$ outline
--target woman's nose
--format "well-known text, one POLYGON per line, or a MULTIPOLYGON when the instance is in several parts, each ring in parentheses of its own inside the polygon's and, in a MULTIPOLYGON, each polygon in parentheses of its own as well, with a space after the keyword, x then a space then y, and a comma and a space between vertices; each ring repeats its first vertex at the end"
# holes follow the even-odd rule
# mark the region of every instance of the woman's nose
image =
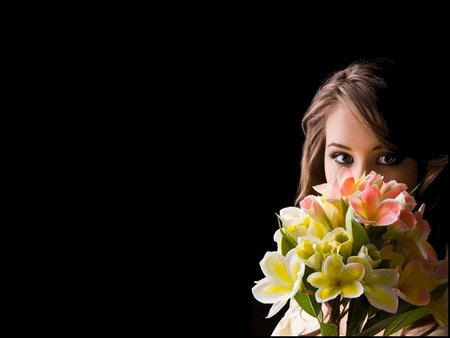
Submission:
POLYGON ((355 178, 356 179, 360 177, 365 171, 366 175, 369 173, 374 169, 370 162, 366 161, 362 161, 353 166, 352 171, 355 178))

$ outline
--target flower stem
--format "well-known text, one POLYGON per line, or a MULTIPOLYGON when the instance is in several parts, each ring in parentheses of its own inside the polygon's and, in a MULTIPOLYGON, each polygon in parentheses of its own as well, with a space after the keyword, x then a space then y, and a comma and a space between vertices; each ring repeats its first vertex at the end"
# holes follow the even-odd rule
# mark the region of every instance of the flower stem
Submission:
POLYGON ((339 332, 340 312, 340 301, 339 297, 336 298, 330 301, 330 312, 329 323, 334 324, 335 324, 337 328, 337 332, 339 332))

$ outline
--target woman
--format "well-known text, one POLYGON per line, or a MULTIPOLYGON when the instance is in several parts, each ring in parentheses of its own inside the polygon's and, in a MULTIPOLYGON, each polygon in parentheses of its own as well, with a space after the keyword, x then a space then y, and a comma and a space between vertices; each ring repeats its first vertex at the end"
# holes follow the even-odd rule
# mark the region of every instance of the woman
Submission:
MULTIPOLYGON (((435 123, 429 113, 437 111, 432 105, 437 104, 436 100, 427 100, 426 90, 410 81, 394 63, 386 59, 356 61, 343 70, 336 72, 326 80, 318 90, 302 120, 302 127, 305 137, 301 162, 301 173, 296 205, 309 194, 317 194, 312 187, 325 182, 331 182, 343 166, 348 167, 356 178, 373 170, 382 175, 386 181, 393 180, 406 183, 410 191, 418 186, 415 196, 417 202, 426 204, 424 218, 430 222, 432 231, 428 239, 435 249, 440 259, 444 258, 447 245, 446 236, 442 234, 449 224, 444 224, 443 210, 445 203, 443 189, 446 185, 448 156, 443 147, 442 134, 430 126, 435 123)), ((304 334, 317 328, 316 320, 303 312, 293 299, 289 309, 274 330, 273 335, 293 335, 304 334)), ((447 335, 447 331, 437 325, 431 315, 423 319, 418 325, 404 329, 404 334, 413 335, 447 335)))

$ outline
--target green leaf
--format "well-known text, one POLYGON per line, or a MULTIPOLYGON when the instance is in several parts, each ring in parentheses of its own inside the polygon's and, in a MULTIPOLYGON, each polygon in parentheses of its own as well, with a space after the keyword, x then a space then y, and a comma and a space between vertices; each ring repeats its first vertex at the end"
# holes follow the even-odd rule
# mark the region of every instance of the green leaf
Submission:
POLYGON ((416 185, 411 191, 412 192, 408 192, 410 193, 408 194, 412 196, 422 183, 420 183, 416 185))
POLYGON ((346 203, 342 197, 341 198, 341 205, 343 214, 345 214, 346 216, 349 207, 346 203))
POLYGON ((278 225, 281 231, 282 227, 282 221, 280 215, 279 215, 276 213, 275 213, 277 217, 278 225))
POLYGON ((275 213, 277 217, 279 229, 282 236, 281 243, 280 242, 281 252, 284 257, 289 251, 297 246, 297 244, 294 240, 290 235, 286 233, 282 226, 282 222, 281 217, 277 214, 275 213))
POLYGON ((348 208, 346 215, 346 229, 350 236, 353 242, 352 255, 357 255, 362 245, 368 244, 370 241, 367 233, 364 227, 353 218, 353 212, 352 208, 348 208))
POLYGON ((318 289, 314 287, 307 281, 308 276, 312 273, 317 272, 312 268, 310 267, 305 265, 305 271, 302 280, 304 287, 308 290, 314 291, 314 292, 318 289))
POLYGON ((281 246, 281 251, 283 256, 287 256, 285 255, 291 250, 296 247, 296 244, 292 238, 282 229, 280 229, 281 235, 282 233, 281 246))
POLYGON ((386 327, 390 322, 394 320, 397 316, 392 316, 394 317, 389 317, 385 319, 380 321, 373 325, 369 328, 359 333, 359 336, 374 336, 386 327))
POLYGON ((324 323, 320 323, 321 333, 322 336, 338 336, 337 326, 334 324, 324 323))
POLYGON ((364 330, 358 335, 363 336, 373 336, 379 332, 384 329, 392 322, 401 316, 405 314, 409 313, 418 309, 420 309, 413 305, 400 299, 399 300, 399 304, 397 312, 395 315, 386 312, 381 310, 378 311, 374 317, 367 321, 367 322, 364 326, 364 330))
POLYGON ((288 252, 292 249, 288 241, 283 237, 281 240, 280 247, 281 245, 281 252, 283 256, 286 256, 288 252))
POLYGON ((314 295, 311 295, 303 293, 297 293, 294 297, 297 302, 302 309, 310 315, 314 317, 318 317, 321 310, 321 304, 317 302, 314 295))
POLYGON ((384 332, 384 336, 389 336, 403 328, 413 323, 419 319, 430 313, 428 309, 422 307, 402 314, 398 316, 391 322, 387 326, 384 332))

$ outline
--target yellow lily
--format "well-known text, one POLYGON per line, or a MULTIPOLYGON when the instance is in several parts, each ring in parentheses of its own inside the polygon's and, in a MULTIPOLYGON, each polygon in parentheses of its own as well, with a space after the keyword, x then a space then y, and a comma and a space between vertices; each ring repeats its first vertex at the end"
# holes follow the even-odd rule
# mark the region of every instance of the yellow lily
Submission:
POLYGON ((363 288, 361 282, 365 272, 364 266, 359 263, 351 263, 344 265, 340 256, 338 255, 329 255, 326 259, 322 267, 322 272, 314 272, 308 276, 307 280, 310 284, 318 289, 315 294, 317 302, 323 303, 335 298, 340 294, 342 296, 346 298, 358 298, 363 292, 363 288))

